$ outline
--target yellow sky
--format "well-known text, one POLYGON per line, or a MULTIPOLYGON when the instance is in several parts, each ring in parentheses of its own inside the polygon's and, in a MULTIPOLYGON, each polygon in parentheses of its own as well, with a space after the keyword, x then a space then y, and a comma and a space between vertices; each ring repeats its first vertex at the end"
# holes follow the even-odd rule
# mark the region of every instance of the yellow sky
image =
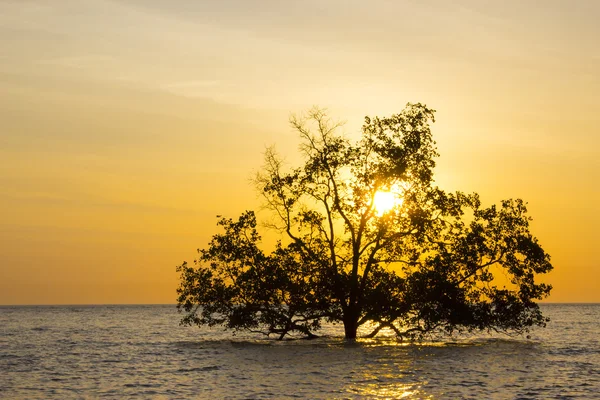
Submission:
POLYGON ((364 115, 388 115, 401 110, 406 102, 422 102, 438 110, 434 133, 440 150, 436 182, 447 190, 479 191, 486 204, 510 197, 524 197, 535 220, 531 229, 552 256, 556 270, 546 279, 556 287, 549 301, 600 301, 600 216, 600 46, 600 1, 370 1, 264 1, 54 0, 0 0, 0 304, 111 303, 174 303, 177 280, 175 265, 194 258, 196 248, 204 246, 215 230, 216 214, 232 216, 259 205, 248 178, 261 166, 263 149, 273 143, 291 161, 296 160, 297 140, 287 123, 288 115, 316 105, 328 107, 332 115, 347 121, 346 133, 356 135, 364 115))

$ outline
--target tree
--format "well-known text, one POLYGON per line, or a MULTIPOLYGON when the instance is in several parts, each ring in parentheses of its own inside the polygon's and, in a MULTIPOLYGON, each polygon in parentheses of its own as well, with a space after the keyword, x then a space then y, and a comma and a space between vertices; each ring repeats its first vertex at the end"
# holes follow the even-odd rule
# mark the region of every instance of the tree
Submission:
POLYGON ((402 112, 387 118, 365 118, 361 139, 354 143, 339 133, 340 125, 332 122, 323 110, 313 108, 303 117, 291 117, 291 125, 300 135, 304 166, 285 171, 281 159, 272 148, 265 153, 265 167, 256 177, 255 182, 274 218, 267 225, 282 235, 274 250, 268 254, 259 249, 260 240, 255 213, 247 210, 238 220, 221 218, 219 224, 225 231, 214 236, 207 249, 201 250, 193 267, 185 263, 177 268, 182 277, 178 292, 178 309, 186 312, 182 324, 223 325, 229 329, 254 331, 282 338, 295 332, 312 338, 323 321, 343 323, 346 339, 356 339, 358 327, 367 326, 373 330, 366 336, 374 336, 383 328, 390 328, 401 338, 417 338, 434 331, 456 332, 482 330, 519 333, 546 322, 536 302, 549 294, 552 286, 535 281, 536 275, 552 270, 549 256, 529 231, 529 217, 523 200, 505 200, 498 206, 482 208, 478 194, 448 193, 433 185, 433 171, 438 153, 429 127, 435 112, 421 104, 409 104, 402 112))

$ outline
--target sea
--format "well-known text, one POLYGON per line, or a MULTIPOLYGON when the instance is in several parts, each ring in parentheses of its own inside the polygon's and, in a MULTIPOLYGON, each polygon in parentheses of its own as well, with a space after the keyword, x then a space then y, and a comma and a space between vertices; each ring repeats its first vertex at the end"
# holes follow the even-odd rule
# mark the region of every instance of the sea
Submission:
POLYGON ((180 315, 173 305, 16 306, 0 306, 0 399, 93 399, 97 398, 142 399, 418 399, 600 399, 600 304, 541 304, 543 311, 551 319, 546 328, 540 328, 522 336, 512 336, 483 334, 435 338, 419 343, 401 343, 388 334, 372 340, 344 341, 340 325, 328 325, 319 333, 324 336, 313 340, 277 340, 246 333, 233 334, 219 327, 205 328, 179 326, 180 315))

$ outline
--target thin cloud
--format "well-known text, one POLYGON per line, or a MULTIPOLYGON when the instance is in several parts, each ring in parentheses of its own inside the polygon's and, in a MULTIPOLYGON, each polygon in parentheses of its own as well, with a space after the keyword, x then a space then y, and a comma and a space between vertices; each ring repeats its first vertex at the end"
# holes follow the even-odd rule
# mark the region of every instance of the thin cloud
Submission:
POLYGON ((214 95, 214 88, 222 86, 221 81, 217 80, 194 80, 192 81, 184 81, 168 83, 161 86, 162 89, 174 94, 190 97, 208 97, 214 95))
POLYGON ((88 55, 79 55, 38 60, 37 64, 58 66, 62 67, 78 69, 96 69, 110 65, 114 65, 116 58, 106 55, 90 54, 88 55))

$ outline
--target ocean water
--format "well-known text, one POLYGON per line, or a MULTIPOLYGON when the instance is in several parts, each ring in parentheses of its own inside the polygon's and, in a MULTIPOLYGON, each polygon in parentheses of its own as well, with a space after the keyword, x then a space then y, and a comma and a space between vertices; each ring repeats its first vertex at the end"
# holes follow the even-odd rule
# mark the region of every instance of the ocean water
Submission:
POLYGON ((178 327, 179 315, 173 306, 36 306, 0 307, 0 399, 62 399, 77 398, 252 399, 275 398, 340 399, 378 398, 455 399, 600 399, 600 304, 544 304, 542 309, 552 320, 545 329, 535 329, 529 337, 479 336, 450 338, 439 341, 415 344, 402 344, 385 337, 374 340, 351 343, 343 341, 341 326, 328 326, 323 333, 328 337, 311 340, 276 341, 245 334, 234 335, 219 328, 178 327))

